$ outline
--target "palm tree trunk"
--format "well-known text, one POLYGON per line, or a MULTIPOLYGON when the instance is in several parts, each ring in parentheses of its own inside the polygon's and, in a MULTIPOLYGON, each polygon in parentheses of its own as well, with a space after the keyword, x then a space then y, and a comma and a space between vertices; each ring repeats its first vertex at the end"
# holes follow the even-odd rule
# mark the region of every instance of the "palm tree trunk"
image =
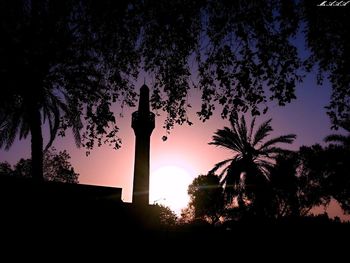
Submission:
POLYGON ((43 181, 43 140, 41 122, 41 117, 39 108, 36 106, 31 109, 30 117, 30 121, 31 143, 31 147, 32 169, 32 178, 37 181, 43 181))

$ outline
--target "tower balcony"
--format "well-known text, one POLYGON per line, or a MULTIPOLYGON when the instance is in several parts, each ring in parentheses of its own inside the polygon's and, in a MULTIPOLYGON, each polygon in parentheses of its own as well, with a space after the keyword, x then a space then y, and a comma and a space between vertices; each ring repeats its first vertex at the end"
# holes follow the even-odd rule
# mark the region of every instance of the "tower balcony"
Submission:
POLYGON ((135 131, 135 129, 140 130, 146 130, 151 131, 154 129, 155 125, 155 114, 151 112, 144 113, 140 114, 139 111, 136 111, 132 113, 132 127, 135 131))

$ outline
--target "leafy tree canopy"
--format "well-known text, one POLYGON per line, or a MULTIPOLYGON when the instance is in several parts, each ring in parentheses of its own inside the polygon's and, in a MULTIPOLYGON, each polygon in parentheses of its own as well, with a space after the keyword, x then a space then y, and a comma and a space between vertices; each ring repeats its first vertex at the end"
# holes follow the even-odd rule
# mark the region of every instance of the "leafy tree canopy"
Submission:
POLYGON ((326 164, 328 164, 323 171, 325 176, 325 187, 330 193, 340 204, 342 208, 345 213, 350 214, 350 179, 349 175, 350 167, 350 116, 339 125, 348 133, 344 134, 333 134, 326 137, 324 141, 331 143, 325 150, 327 156, 327 160, 326 164))
POLYGON ((275 212, 277 217, 288 216, 296 217, 297 216, 307 216, 312 208, 322 205, 327 205, 330 200, 329 194, 325 192, 324 177, 322 172, 324 168, 323 164, 327 163, 326 155, 320 145, 315 145, 311 147, 302 146, 298 152, 291 152, 287 154, 281 154, 276 160, 276 164, 271 170, 271 178, 270 182, 274 193, 274 199, 272 200, 275 204, 275 212))
POLYGON ((75 125, 75 135, 79 138, 78 132, 82 131, 83 145, 89 149, 106 142, 118 148, 121 142, 116 135, 118 129, 111 107, 112 103, 119 101, 122 106, 133 106, 136 99, 134 84, 140 74, 153 76, 152 108, 168 113, 164 127, 169 130, 176 124, 191 123, 187 116, 188 101, 187 97, 190 87, 200 89, 202 93, 202 105, 198 114, 201 120, 207 120, 219 104, 222 109, 221 114, 224 118, 237 111, 250 111, 254 116, 267 111, 267 103, 272 100, 283 106, 295 98, 295 86, 313 66, 317 67, 320 81, 325 77, 330 81, 333 91, 328 109, 334 125, 349 112, 350 90, 349 86, 350 50, 348 8, 317 7, 318 1, 271 0, 253 1, 180 0, 172 1, 115 1, 111 0, 63 1, 43 0, 39 1, 21 0, 15 1, 2 1, 0 5, 0 30, 4 40, 0 44, 0 77, 5 100, 20 102, 30 95, 37 98, 36 104, 46 94, 42 87, 66 102, 67 108, 60 117, 61 135, 69 127, 81 122, 76 120, 84 117, 84 125, 75 125), (309 52, 306 58, 298 54, 297 43, 304 39, 309 52))
POLYGON ((177 216, 169 207, 162 205, 157 204, 156 206, 157 206, 159 210, 160 224, 163 226, 169 227, 173 227, 176 225, 177 221, 177 216))
POLYGON ((224 207, 224 199, 223 190, 221 186, 219 181, 219 177, 213 174, 207 175, 201 175, 194 179, 192 183, 188 186, 188 193, 191 199, 189 205, 189 206, 194 208, 194 217, 207 219, 210 223, 215 224, 223 213, 224 207))
MULTIPOLYGON (((79 183, 79 174, 75 172, 75 171, 70 162, 70 156, 66 150, 57 153, 56 149, 52 148, 51 150, 47 150, 44 155, 44 168, 43 166, 44 174, 44 179, 47 181, 51 181, 69 183, 79 183)), ((20 159, 12 169, 11 165, 6 162, 0 163, 0 175, 11 175, 25 177, 32 177, 31 168, 31 159, 20 159)))
POLYGON ((0 163, 0 176, 7 175, 11 175, 13 171, 11 165, 7 162, 4 162, 0 163))
MULTIPOLYGON (((350 179, 348 175, 349 167, 349 150, 338 145, 330 145, 323 147, 317 144, 309 147, 303 146, 296 152, 281 155, 276 159, 276 164, 271 170, 271 178, 270 182, 275 196, 274 201, 278 208, 276 211, 279 216, 304 216, 308 214, 312 208, 319 206, 327 206, 332 197, 338 202, 345 213, 349 213, 350 209, 350 193, 349 189, 350 183, 350 179)), ((326 138, 329 139, 334 138, 334 134, 326 138)))

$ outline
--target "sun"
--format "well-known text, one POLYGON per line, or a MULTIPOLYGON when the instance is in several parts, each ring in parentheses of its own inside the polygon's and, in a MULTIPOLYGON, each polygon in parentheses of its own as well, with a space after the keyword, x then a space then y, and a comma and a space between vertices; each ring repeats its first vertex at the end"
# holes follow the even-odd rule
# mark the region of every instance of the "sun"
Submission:
POLYGON ((187 191, 189 185, 193 179, 189 172, 182 168, 177 166, 171 165, 167 165, 159 168, 152 172, 150 179, 150 204, 162 204, 168 206, 172 210, 179 215, 182 208, 186 207, 189 201, 189 197, 187 191))

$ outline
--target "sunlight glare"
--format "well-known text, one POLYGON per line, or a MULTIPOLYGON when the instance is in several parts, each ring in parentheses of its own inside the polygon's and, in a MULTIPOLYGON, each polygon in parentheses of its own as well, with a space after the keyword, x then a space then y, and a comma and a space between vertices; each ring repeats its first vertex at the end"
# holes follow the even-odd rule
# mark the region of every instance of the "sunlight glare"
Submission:
POLYGON ((182 208, 186 207, 189 201, 189 197, 187 193, 188 185, 192 182, 193 178, 186 170, 182 168, 177 166, 170 165, 168 166, 163 166, 157 169, 151 174, 150 181, 150 204, 161 204, 167 206, 172 210, 179 215, 182 208))

